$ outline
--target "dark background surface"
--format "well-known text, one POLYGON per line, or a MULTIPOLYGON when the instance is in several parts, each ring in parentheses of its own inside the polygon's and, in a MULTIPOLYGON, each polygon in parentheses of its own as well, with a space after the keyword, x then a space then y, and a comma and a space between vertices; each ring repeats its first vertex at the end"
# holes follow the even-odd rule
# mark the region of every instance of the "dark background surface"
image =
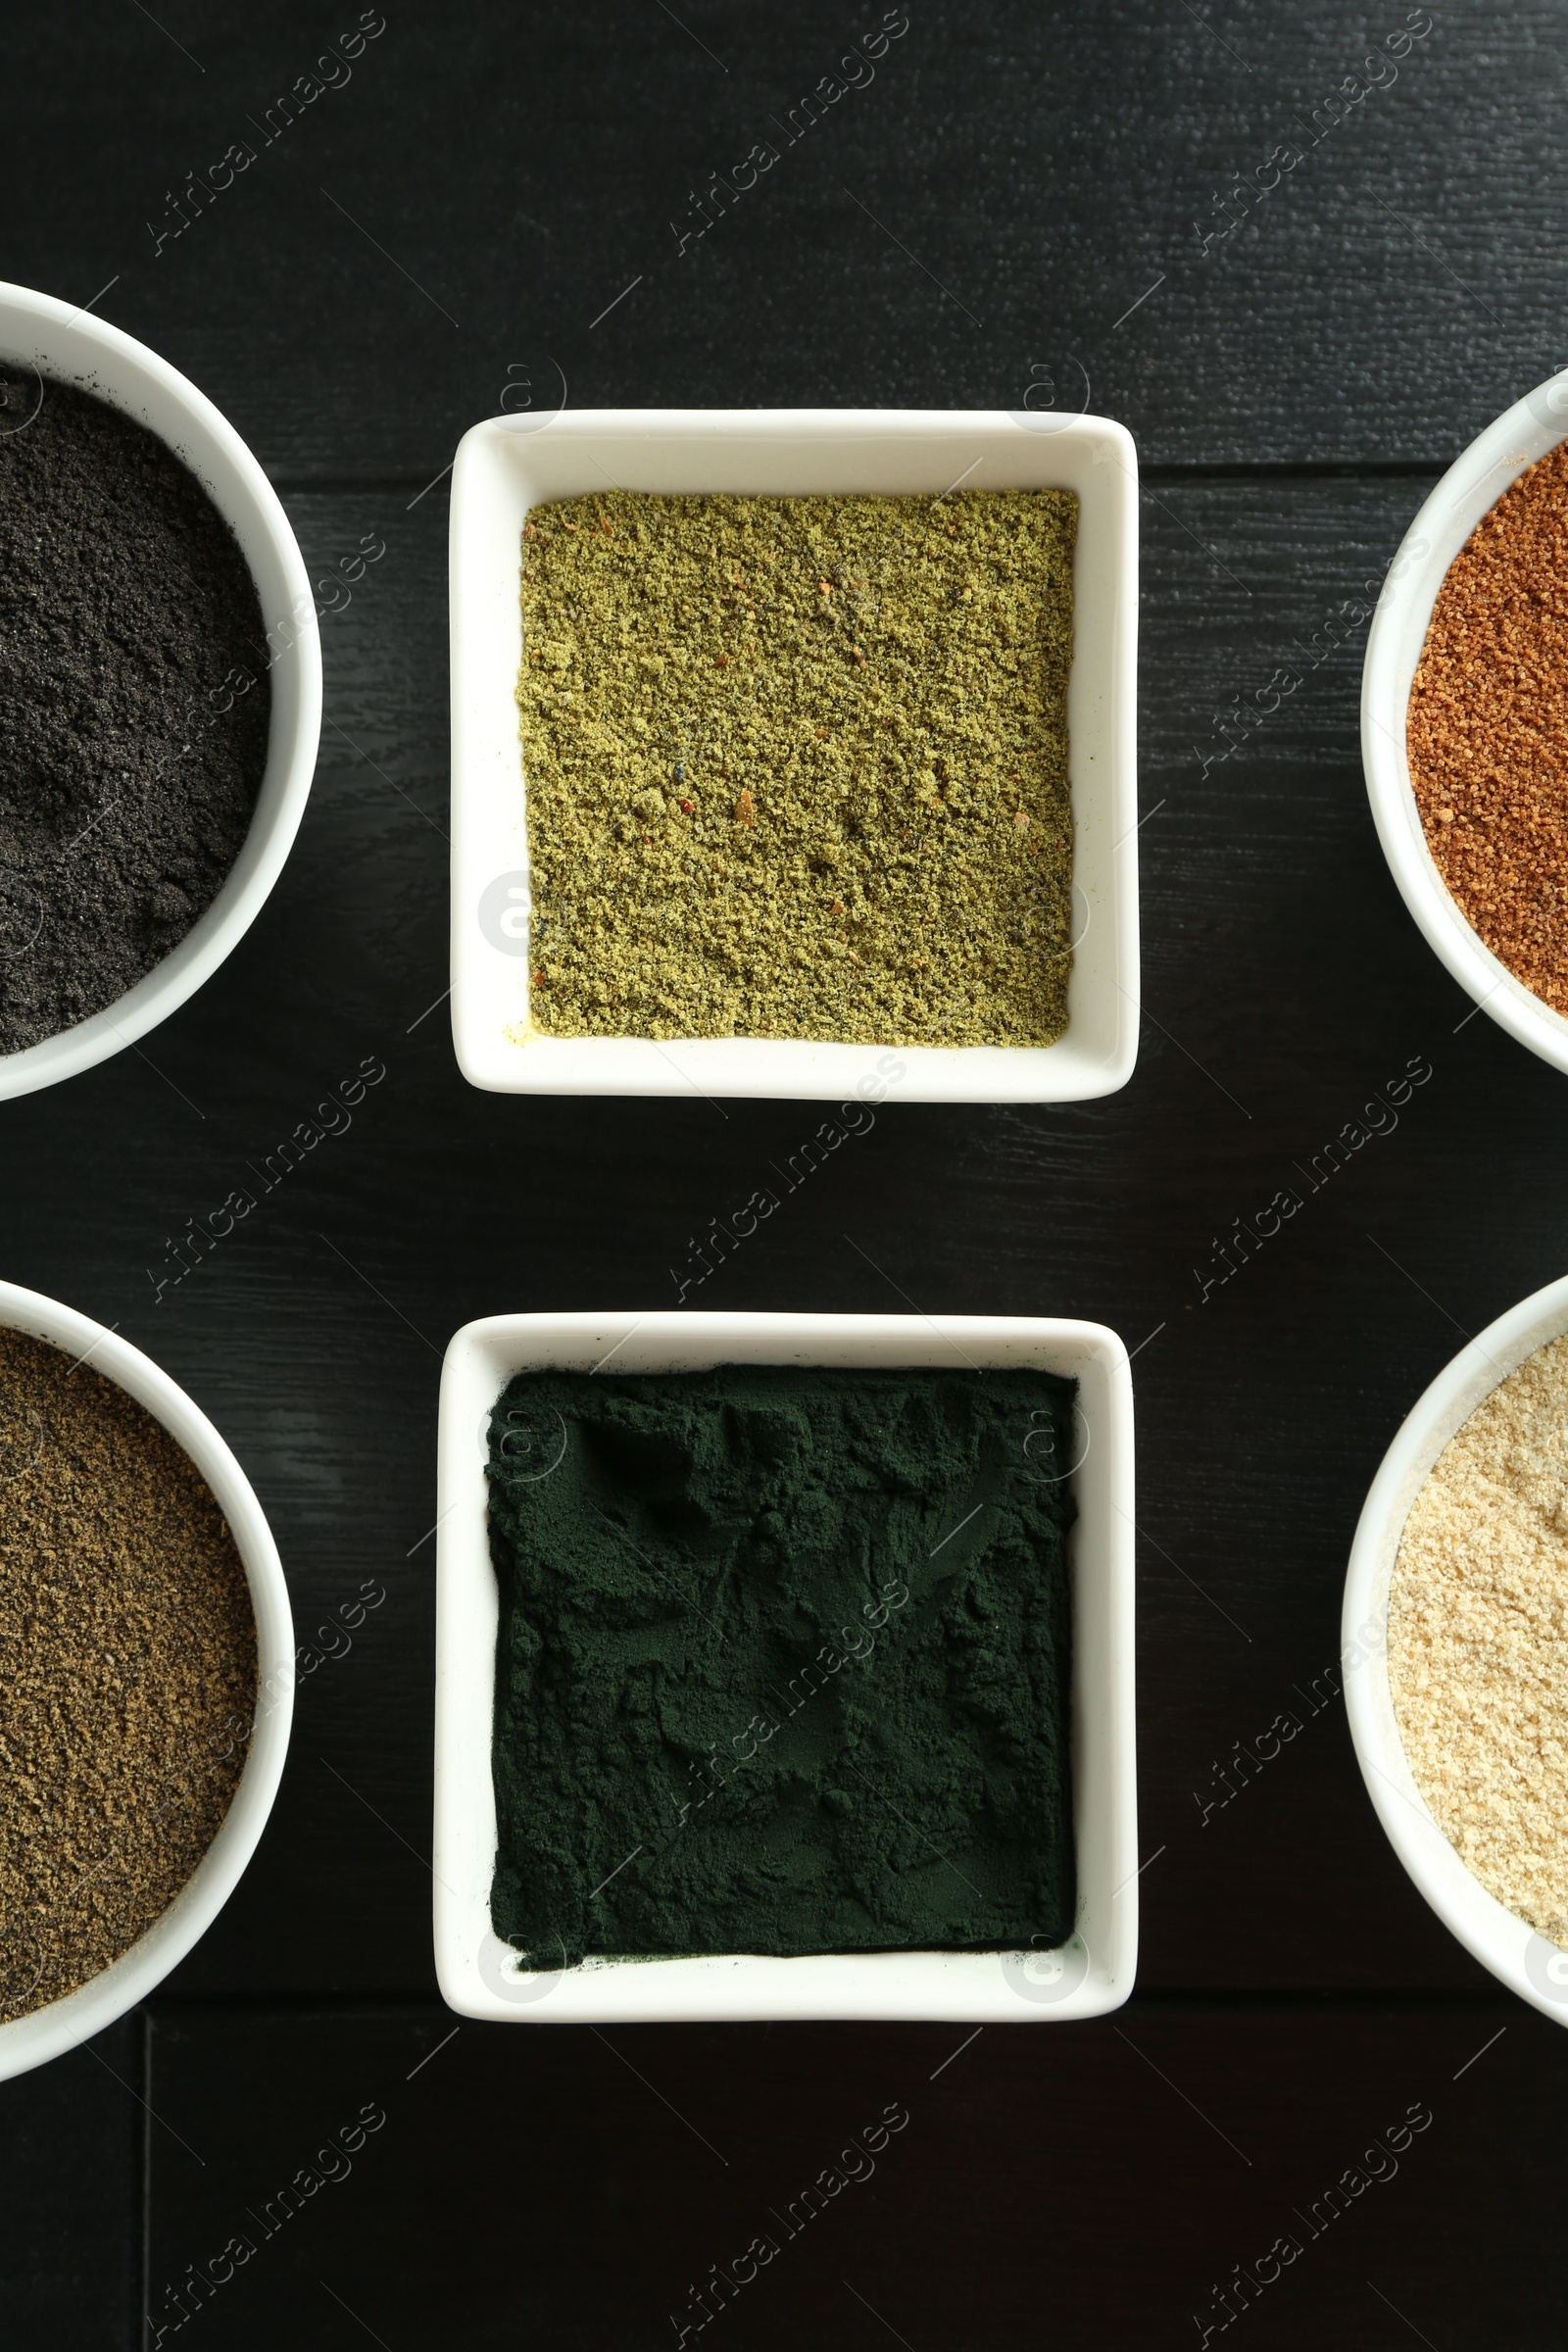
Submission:
POLYGON ((140 2346, 173 2286, 370 2101, 386 2125, 178 2335, 183 2344, 309 2347, 673 2346, 669 2315, 892 2100, 911 2118, 878 2162, 711 2325, 729 2347, 1149 2346, 1198 2341, 1193 2314, 1414 2102, 1432 2125, 1237 2326, 1255 2346, 1558 2346, 1564 2036, 1471 1964, 1406 1884, 1370 1812, 1336 1700, 1231 1804, 1202 1817, 1220 1764, 1337 1661, 1340 1584, 1358 1503, 1399 1418, 1462 1337, 1563 1269, 1568 1085, 1471 1011, 1404 915, 1376 847, 1357 759, 1358 603, 1438 473, 1487 421, 1564 361, 1565 8, 1441 8, 1398 71, 1220 242, 1216 203, 1413 12, 1157 1, 910 11, 908 33, 709 237, 677 259, 669 222, 880 19, 877 7, 405 7, 330 91, 176 240, 166 194, 220 156, 358 11, 108 3, 26 13, 8 25, 2 270, 123 325, 210 392, 271 471, 314 564, 379 531, 389 552, 324 632, 327 720, 310 811, 281 884, 239 951, 145 1049, 0 1110, 0 1271, 120 1327, 192 1392, 233 1444, 273 1521, 303 1636, 370 1576, 389 1592, 343 1656, 303 1685, 283 1792, 257 1858, 220 1922, 144 2013, 0 2093, 0 2328, 18 2345, 140 2346), (1042 368, 1134 430, 1145 469, 1141 690, 1145 1028, 1136 1078, 1119 1097, 1069 1108, 885 1107, 869 1134, 705 1290, 705 1305, 898 1308, 1085 1314, 1139 1344, 1142 1956, 1138 1995, 1113 2020, 1036 2031, 930 2028, 460 2029, 435 1994, 428 1927, 434 1446, 439 1350, 465 1319, 509 1308, 671 1305, 688 1237, 800 1140, 801 1106, 487 1098, 459 1080, 444 1017, 447 757, 444 481, 427 488, 516 365, 580 404, 1019 405, 1042 368), (163 1249, 368 1054, 388 1066, 353 1123, 156 1307, 163 1249), (1399 1120, 1204 1304, 1194 1268, 1414 1055, 1434 1070, 1399 1120), (1230 759, 1219 723, 1285 667, 1300 686, 1230 759))

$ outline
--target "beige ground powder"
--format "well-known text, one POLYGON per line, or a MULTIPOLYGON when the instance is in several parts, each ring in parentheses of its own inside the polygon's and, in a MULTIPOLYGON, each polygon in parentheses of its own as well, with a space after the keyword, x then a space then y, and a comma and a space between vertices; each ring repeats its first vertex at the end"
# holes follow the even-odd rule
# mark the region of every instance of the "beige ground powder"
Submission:
POLYGON ((1407 1519, 1391 1587, 1388 1662, 1395 1709, 1412 1773, 1435 1817, 1474 1875, 1506 1907, 1552 1942, 1568 1944, 1568 1337, 1540 1348, 1485 1399, 1442 1451, 1407 1519))

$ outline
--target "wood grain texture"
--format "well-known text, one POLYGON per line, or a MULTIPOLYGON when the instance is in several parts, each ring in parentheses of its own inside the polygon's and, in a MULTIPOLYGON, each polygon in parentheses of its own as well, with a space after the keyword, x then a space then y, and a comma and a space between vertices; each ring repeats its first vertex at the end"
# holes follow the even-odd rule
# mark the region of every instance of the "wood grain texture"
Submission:
POLYGON ((571 2345, 674 2343, 666 2315, 892 2097, 909 2101, 908 2132, 724 2325, 736 2343, 979 2345, 1041 2332, 1120 2348, 1169 2339, 1412 2099, 1435 2115, 1395 2180, 1368 2190, 1248 2319, 1258 2343, 1549 2342, 1556 2277, 1534 2117, 1561 2090, 1562 2036, 1497 1992, 1414 1896, 1366 1803, 1335 1688, 1344 1560, 1366 1485, 1407 1405, 1472 1330, 1564 1268, 1568 1090, 1458 995, 1406 918, 1376 847, 1360 772, 1356 710, 1367 604, 1416 507, 1458 447, 1560 361, 1561 10, 1433 11, 1433 31, 1204 256, 1197 221, 1412 12, 1164 6, 910 8, 908 33, 803 137, 770 128, 882 13, 716 5, 403 14, 279 136, 248 126, 358 14, 289 2, 254 20, 193 0, 145 11, 98 1, 12 27, 4 117, 15 207, 5 269, 140 333, 213 393, 277 478, 314 568, 379 531, 388 551, 323 631, 328 724, 301 840, 266 911, 221 973, 137 1052, 2 1113, 3 1272, 121 1325, 213 1413, 254 1479, 281 1544, 304 1639, 368 1579, 386 1589, 344 1656, 306 1678, 280 1803, 241 1888, 151 2010, 151 2081, 102 2047, 157 2111, 148 2180, 135 2170, 146 2111, 84 2054, 0 2091, 17 2189, 0 2306, 19 2341, 142 2344, 142 2311, 368 2098, 385 2100, 386 2128, 178 2340, 413 2347, 524 2334, 571 2345), (518 367, 542 400, 1020 406, 1032 383, 1128 421, 1143 453, 1143 1036, 1138 1073, 1121 1096, 1070 1108, 886 1106, 688 1304, 1087 1314, 1139 1348, 1139 1697, 1144 1929, 1139 2001, 1103 2027, 984 2037, 931 2080, 961 2034, 854 2029, 519 2034, 466 2026, 444 2052, 428 1949, 434 1435, 439 1350, 462 1321, 502 1308, 673 1304, 689 1237, 747 1197, 815 1125, 809 1105, 498 1099, 461 1083, 447 1031, 446 462, 518 367), (198 1270, 155 1299, 168 1241, 223 1200, 364 1056, 387 1075, 198 1270), (1411 1060, 1432 1066, 1394 1128, 1318 1182, 1313 1157, 1411 1060), (755 190, 679 257, 689 193, 767 137, 781 153, 755 190), (154 257, 171 191, 243 138, 257 162, 154 257), (1301 1211, 1223 1283, 1215 1244, 1288 1185, 1301 1211), (1281 1713, 1301 1728, 1263 1769, 1237 1763, 1281 1713))
POLYGON ((653 2352, 708 2333, 691 2292, 760 2237, 777 2248, 709 2323, 712 2340, 772 2352, 806 2341, 860 2348, 888 2339, 977 2352, 1008 2340, 1118 2345, 1195 2342, 1227 2280, 1256 2342, 1299 2352, 1329 2341, 1393 2352, 1416 2329, 1434 2343, 1550 2342, 1556 2305, 1541 2267, 1553 2208, 1551 2176, 1524 2135, 1503 2134, 1479 2181, 1474 2154, 1492 2115, 1568 2088, 1564 2036, 1513 2003, 1218 2009, 1138 2000, 1117 2019, 1067 2032, 848 2027, 484 2031, 433 2010, 159 2019, 152 2069, 159 2108, 207 2160, 199 2177, 168 2135, 156 2142, 151 2309, 161 2318, 182 2272, 241 2235, 253 2250, 175 2340, 337 2352, 364 2331, 389 2346, 541 2339, 575 2352, 653 2352), (1283 2237, 1298 2249, 1263 2286, 1234 2286, 1283 2237), (386 2119, 344 2163, 342 2129, 366 2109, 386 2119), (286 2218, 275 2192, 302 2173, 300 2203, 286 2218))
POLYGON ((820 0, 783 12, 728 0, 672 16, 642 4, 416 15, 396 10, 343 81, 269 137, 269 110, 358 13, 290 2, 258 19, 192 3, 173 20, 92 0, 68 18, 35 11, 17 29, 9 148, 15 169, 51 189, 10 238, 9 273, 81 303, 117 277, 100 313, 153 342, 208 389, 275 471, 318 478, 434 473, 466 424, 496 410, 512 362, 564 371, 571 403, 1021 405, 1036 362, 1089 374, 1095 408, 1127 420, 1151 461, 1446 461, 1491 416, 1561 361, 1556 226, 1568 192, 1559 13, 1545 0, 1499 13, 1443 8, 1385 85, 1327 129, 1329 97, 1415 15, 1398 0, 1366 17, 1340 0, 1300 18, 1250 0, 1213 13, 1149 4, 917 9, 874 74, 789 144, 789 113, 881 17, 820 0), (780 158, 700 244, 677 251, 691 193, 766 140, 780 158), (242 141, 257 159, 176 231, 169 199, 242 141), (1259 191, 1208 250, 1236 172, 1259 191), (1303 156, 1265 195, 1269 156, 1288 141, 1303 156))
POLYGON ((39 2070, 0 2085, 4 2137, 5 2229, 0 2244, 0 2307, 8 2342, 92 2346, 127 2344, 143 2268, 147 2134, 154 2127, 147 2105, 147 2021, 139 2015, 122 2022, 39 2070))

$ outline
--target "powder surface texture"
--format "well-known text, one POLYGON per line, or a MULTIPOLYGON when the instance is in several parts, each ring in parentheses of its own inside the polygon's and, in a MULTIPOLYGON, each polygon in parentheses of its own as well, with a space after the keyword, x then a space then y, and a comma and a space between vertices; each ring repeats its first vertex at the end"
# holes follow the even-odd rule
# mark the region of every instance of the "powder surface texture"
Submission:
POLYGON ((263 621, 254 582, 233 535, 197 480, 165 443, 118 410, 74 387, 25 377, 0 368, 0 1054, 18 1052, 109 1006, 170 952, 214 899, 245 841, 267 759, 270 701, 263 621))
POLYGON ((1411 1770, 1435 1817, 1471 1871, 1496 1899, 1549 1940, 1568 1948, 1568 1351, 1562 1338, 1534 1353, 1481 1404, 1445 1447, 1410 1511, 1398 1552, 1389 1602, 1389 1664, 1396 1714, 1411 1770))
POLYGON ((691 1375, 525 1374, 509 1385, 493 1415, 489 1511, 501 1600, 493 1751, 499 1840, 491 1909, 496 1931, 542 1970, 600 1954, 771 1953, 1060 1943, 1072 1931, 1075 1901, 1068 1736, 1071 1624, 1067 1564, 1074 1384, 1042 1373, 828 1370, 732 1366, 691 1375))
POLYGON ((518 684, 532 898, 530 1021, 547 1034, 734 1035, 906 1044, 1050 1044, 1064 1031, 1072 955, 1072 834, 1066 726, 1077 497, 1063 490, 911 497, 663 497, 609 491, 532 509, 522 546, 523 666, 518 684))
POLYGON ((42 2007, 87 1981, 133 1944, 185 1885, 222 1821, 244 1763, 258 1677, 255 1627, 243 1566, 212 1492, 172 1436, 115 1384, 28 1334, 0 1329, 0 2020, 42 2007))
POLYGON ((1410 694, 1407 727, 1409 772, 1428 844, 1449 892, 1487 947, 1533 992, 1559 1011, 1568 1012, 1568 445, 1566 441, 1523 473, 1479 524, 1453 562, 1440 589, 1410 694))

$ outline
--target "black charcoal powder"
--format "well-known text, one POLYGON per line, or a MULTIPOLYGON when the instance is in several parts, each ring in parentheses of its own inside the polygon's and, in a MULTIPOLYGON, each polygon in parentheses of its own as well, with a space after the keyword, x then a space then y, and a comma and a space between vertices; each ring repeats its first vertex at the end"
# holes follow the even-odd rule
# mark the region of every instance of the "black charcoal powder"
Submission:
POLYGON ((268 754, 270 706, 265 626, 255 583, 233 534, 200 483, 164 440, 88 392, 0 363, 0 1054, 24 1050, 107 1008, 171 951, 211 904, 232 867, 249 829, 268 754))

